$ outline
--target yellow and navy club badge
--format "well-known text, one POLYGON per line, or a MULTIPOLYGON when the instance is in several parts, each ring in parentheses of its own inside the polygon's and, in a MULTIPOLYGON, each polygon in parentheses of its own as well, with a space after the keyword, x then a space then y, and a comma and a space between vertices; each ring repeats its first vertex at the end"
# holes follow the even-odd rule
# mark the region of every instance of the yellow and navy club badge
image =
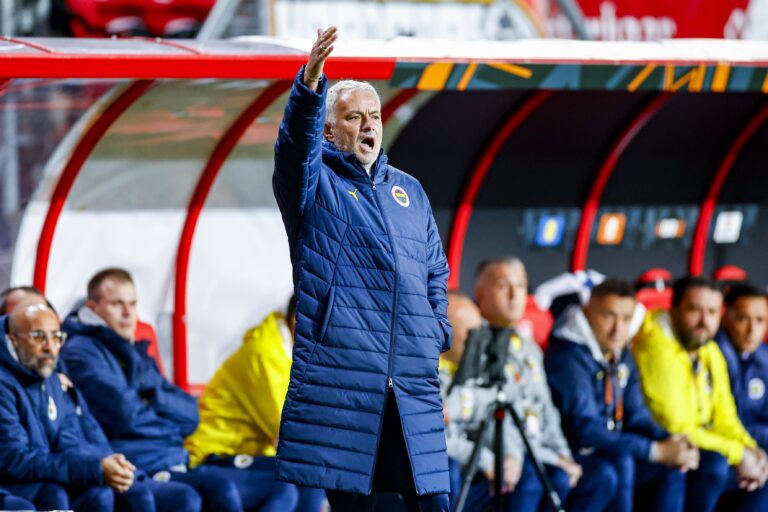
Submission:
POLYGON ((410 205, 410 199, 408 195, 404 189, 398 185, 394 185, 391 190, 392 195, 394 199, 400 206, 407 207, 410 205))
POLYGON ((759 400, 764 396, 765 392, 765 384, 763 380, 759 378, 751 378, 748 383, 748 395, 750 399, 755 400, 759 400))

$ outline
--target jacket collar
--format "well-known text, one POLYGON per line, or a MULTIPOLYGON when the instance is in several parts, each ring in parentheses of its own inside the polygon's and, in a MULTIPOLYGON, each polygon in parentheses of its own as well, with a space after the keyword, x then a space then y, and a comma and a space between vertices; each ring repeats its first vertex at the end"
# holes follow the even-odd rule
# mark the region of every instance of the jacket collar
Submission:
MULTIPOLYGON (((563 339, 584 347, 588 349, 594 360, 602 364, 607 364, 606 359, 595 337, 591 327, 580 305, 571 305, 562 314, 553 330, 553 336, 563 339)), ((620 359, 621 354, 617 354, 620 359)))
POLYGON ((388 158, 382 149, 372 167, 372 178, 359 162, 354 153, 341 151, 332 143, 323 139, 322 144, 323 161, 333 169, 337 173, 346 175, 353 180, 363 180, 367 183, 373 182, 377 184, 388 180, 389 176, 388 158))

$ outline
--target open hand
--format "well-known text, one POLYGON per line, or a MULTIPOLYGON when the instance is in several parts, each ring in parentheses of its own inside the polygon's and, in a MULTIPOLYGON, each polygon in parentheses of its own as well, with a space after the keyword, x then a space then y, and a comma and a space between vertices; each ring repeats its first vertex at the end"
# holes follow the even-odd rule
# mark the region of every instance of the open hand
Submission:
POLYGON ((317 34, 317 38, 312 47, 304 72, 303 81, 305 85, 314 91, 317 89, 317 85, 323 73, 324 63, 334 49, 333 43, 337 40, 337 29, 334 25, 324 30, 318 29, 317 34))

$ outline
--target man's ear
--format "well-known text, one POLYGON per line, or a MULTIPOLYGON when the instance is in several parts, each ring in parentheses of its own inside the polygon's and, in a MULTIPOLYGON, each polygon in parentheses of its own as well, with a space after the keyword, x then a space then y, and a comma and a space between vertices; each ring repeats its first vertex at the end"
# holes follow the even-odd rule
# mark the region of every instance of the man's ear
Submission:
POLYGON ((86 307, 87 307, 92 310, 94 309, 94 308, 97 304, 94 300, 90 299, 87 299, 85 303, 86 307))
POLYGON ((323 134, 324 138, 330 142, 333 142, 334 140, 332 128, 330 123, 326 122, 324 125, 323 134))

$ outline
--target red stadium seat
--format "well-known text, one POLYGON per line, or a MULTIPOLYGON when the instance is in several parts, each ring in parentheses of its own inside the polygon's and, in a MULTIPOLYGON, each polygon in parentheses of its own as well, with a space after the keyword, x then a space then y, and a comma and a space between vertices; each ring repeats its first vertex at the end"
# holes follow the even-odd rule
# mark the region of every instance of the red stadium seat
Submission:
POLYGON ((735 265, 723 265, 714 271, 712 275, 712 279, 718 282, 739 282, 746 281, 748 277, 747 272, 743 269, 735 265))
POLYGON ((149 342, 148 353, 156 362, 161 373, 165 377, 165 372, 163 367, 162 360, 159 351, 156 332, 152 325, 139 320, 136 328, 135 335, 135 340, 144 340, 149 342))
POLYGON ((530 333, 542 350, 546 350, 548 343, 548 339, 553 326, 554 321, 552 313, 548 310, 542 310, 537 304, 532 294, 528 296, 525 312, 523 317, 519 323, 519 328, 530 333))
POLYGON ((636 280, 636 299, 649 310, 656 309, 670 309, 672 305, 672 274, 668 270, 660 268, 652 268, 642 273, 636 280))

